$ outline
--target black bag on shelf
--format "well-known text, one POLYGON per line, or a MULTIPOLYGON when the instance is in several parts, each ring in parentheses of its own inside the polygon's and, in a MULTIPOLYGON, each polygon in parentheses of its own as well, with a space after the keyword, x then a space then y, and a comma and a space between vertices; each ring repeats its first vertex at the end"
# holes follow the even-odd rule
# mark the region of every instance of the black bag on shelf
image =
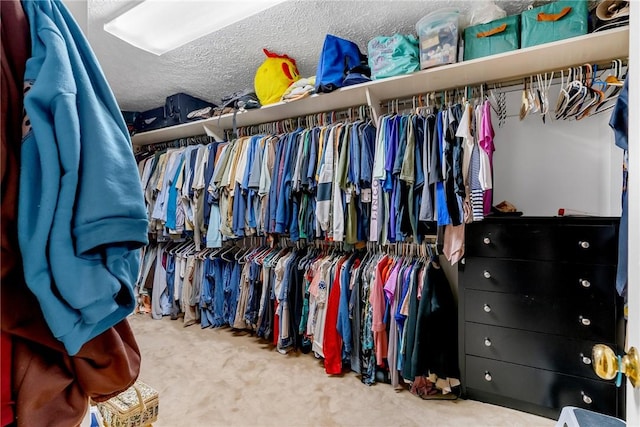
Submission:
POLYGON ((201 109, 211 108, 212 110, 218 106, 214 104, 194 97, 184 93, 177 93, 166 98, 165 107, 166 126, 170 126, 188 122, 194 119, 199 119, 200 117, 189 114, 201 109))
POLYGON ((208 113, 218 107, 214 104, 189 95, 184 93, 177 93, 166 98, 165 105, 161 107, 154 108, 140 113, 136 116, 133 128, 135 132, 143 132, 180 124, 212 116, 208 113))
POLYGON ((221 100, 221 108, 246 109, 254 109, 262 107, 255 92, 251 90, 243 90, 245 91, 236 92, 230 95, 224 96, 221 100))
POLYGON ((134 132, 143 132, 157 129, 162 128, 167 126, 167 122, 165 118, 165 107, 158 107, 138 113, 135 119, 133 128, 134 132))

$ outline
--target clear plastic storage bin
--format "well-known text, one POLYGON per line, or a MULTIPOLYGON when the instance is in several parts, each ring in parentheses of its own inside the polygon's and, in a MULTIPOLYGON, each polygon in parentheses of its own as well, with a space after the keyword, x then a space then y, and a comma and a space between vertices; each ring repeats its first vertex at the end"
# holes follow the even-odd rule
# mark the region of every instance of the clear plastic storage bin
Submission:
POLYGON ((421 69, 424 69, 439 65, 453 63, 457 62, 458 30, 459 11, 456 9, 443 9, 431 13, 423 17, 416 25, 416 30, 420 40, 420 63, 421 69))

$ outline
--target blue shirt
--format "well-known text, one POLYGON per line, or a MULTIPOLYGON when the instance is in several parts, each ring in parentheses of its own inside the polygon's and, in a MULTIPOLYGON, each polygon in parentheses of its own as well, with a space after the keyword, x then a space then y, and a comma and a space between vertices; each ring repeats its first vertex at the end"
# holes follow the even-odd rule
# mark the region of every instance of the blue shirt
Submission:
POLYGON ((619 228, 618 257, 618 261, 616 279, 616 288, 619 295, 625 298, 625 302, 627 301, 628 271, 628 196, 627 188, 628 174, 628 83, 629 79, 627 78, 616 102, 609 124, 614 131, 616 146, 624 150, 623 184, 622 201, 622 211, 619 228))
POLYGON ((273 233, 275 228, 276 215, 277 209, 278 183, 279 170, 282 157, 282 153, 284 149, 285 139, 284 137, 280 137, 276 146, 276 151, 272 173, 271 180, 271 184, 269 192, 268 205, 266 210, 265 231, 269 233, 273 233))
POLYGON ((397 117, 391 117, 387 119, 388 124, 385 130, 385 151, 386 149, 385 165, 386 177, 382 187, 383 187, 384 191, 389 192, 393 190, 393 182, 392 177, 397 147, 398 131, 398 122, 397 117))
MULTIPOLYGON (((205 187, 204 192, 207 193, 207 188, 209 184, 214 172, 215 162, 215 158, 218 146, 221 144, 217 142, 215 142, 208 145, 208 155, 207 164, 204 177, 205 187)), ((210 215, 210 211, 211 207, 212 199, 206 196, 204 206, 204 216, 205 222, 207 225, 210 215)))
POLYGON ((188 186, 188 198, 193 199, 195 194, 193 187, 193 183, 195 175, 195 172, 199 146, 194 146, 192 150, 189 155, 189 167, 192 172, 189 177, 188 186))
MULTIPOLYGON (((170 229, 175 230, 177 225, 176 223, 177 205, 177 190, 175 184, 179 177, 182 172, 182 166, 184 162, 184 152, 180 157, 178 167, 173 177, 170 182, 171 183, 168 192, 167 218, 165 224, 166 227, 170 229)), ((206 202, 205 205, 207 207, 209 206, 206 202)), ((205 215, 205 218, 208 218, 208 215, 205 215)))
POLYGON ((318 154, 320 132, 320 128, 313 128, 311 134, 311 138, 309 156, 309 163, 307 171, 307 184, 310 190, 317 186, 316 177, 315 179, 318 154))
POLYGON ((23 138, 18 209, 18 234, 20 249, 25 260, 24 269, 26 283, 37 298, 48 326, 55 337, 62 342, 70 355, 75 355, 86 342, 120 322, 133 311, 136 301, 133 291, 139 268, 139 248, 147 243, 147 217, 141 184, 128 132, 119 108, 91 48, 69 12, 61 2, 24 0, 22 4, 30 24, 32 57, 26 63, 25 82, 32 87, 24 96, 24 106, 32 127, 23 138))
POLYGON ((360 188, 371 188, 374 159, 376 131, 375 127, 368 123, 362 128, 361 143, 360 166, 360 188))
POLYGON ((280 166, 283 170, 281 182, 279 184, 279 191, 278 204, 276 214, 276 220, 275 233, 284 233, 288 231, 291 212, 291 182, 293 173, 292 168, 292 153, 297 152, 293 147, 297 147, 298 139, 301 129, 299 129, 294 132, 289 134, 286 140, 284 155, 284 164, 280 166))
POLYGON ((414 189, 418 190, 424 185, 425 179, 422 156, 423 156, 423 143, 425 136, 425 118, 416 114, 413 118, 413 122, 415 142, 415 178, 414 189))
POLYGON ((257 190, 259 186, 259 180, 261 161, 261 157, 262 151, 259 144, 263 136, 254 136, 251 140, 250 145, 249 160, 246 167, 243 182, 243 193, 246 193, 247 201, 247 209, 246 220, 250 228, 256 228, 256 216, 254 198, 257 197, 257 190))
POLYGON ((407 130, 409 117, 405 116, 401 116, 397 118, 399 125, 398 132, 397 147, 397 151, 393 168, 393 174, 395 175, 400 174, 401 171, 407 145, 407 130))
MULTIPOLYGON (((451 223, 451 219, 447 207, 446 196, 444 184, 441 176, 440 179, 436 184, 436 219, 438 226, 443 226, 451 223)), ((436 136, 437 140, 436 143, 439 148, 437 153, 440 157, 442 166, 445 162, 442 160, 443 152, 443 113, 439 112, 437 115, 436 124, 436 136)))
POLYGON ((244 230, 246 211, 246 197, 242 193, 241 184, 235 182, 234 191, 233 203, 232 222, 232 227, 233 231, 236 236, 240 237, 244 236, 244 230))
POLYGON ((350 127, 349 148, 348 152, 349 156, 347 176, 348 182, 354 185, 356 194, 360 194, 360 179, 361 157, 361 129, 360 127, 361 123, 357 122, 350 127))
POLYGON ((342 358, 347 359, 349 358, 353 348, 352 343, 352 338, 351 321, 349 317, 349 301, 351 297, 350 282, 351 272, 351 268, 356 258, 353 256, 342 264, 340 275, 340 296, 337 323, 336 326, 337 333, 341 336, 343 343, 343 353, 342 358))

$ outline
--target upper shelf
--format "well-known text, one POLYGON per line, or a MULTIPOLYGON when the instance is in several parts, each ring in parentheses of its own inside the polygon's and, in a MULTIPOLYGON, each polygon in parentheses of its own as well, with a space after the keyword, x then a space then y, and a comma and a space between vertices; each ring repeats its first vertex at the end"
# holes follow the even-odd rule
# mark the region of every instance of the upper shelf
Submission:
MULTIPOLYGON (((410 74, 373 81, 340 89, 328 94, 312 95, 306 98, 288 103, 281 102, 253 110, 238 112, 236 116, 236 125, 241 127, 329 111, 340 110, 359 105, 372 105, 382 101, 405 98, 414 95, 489 82, 498 82, 587 63, 592 63, 627 57, 629 49, 629 33, 628 26, 603 32, 591 34, 505 53, 424 70, 410 74)), ((222 116, 137 134, 132 137, 133 145, 144 145, 192 136, 206 134, 205 127, 218 132, 222 129, 233 128, 233 113, 222 116)))

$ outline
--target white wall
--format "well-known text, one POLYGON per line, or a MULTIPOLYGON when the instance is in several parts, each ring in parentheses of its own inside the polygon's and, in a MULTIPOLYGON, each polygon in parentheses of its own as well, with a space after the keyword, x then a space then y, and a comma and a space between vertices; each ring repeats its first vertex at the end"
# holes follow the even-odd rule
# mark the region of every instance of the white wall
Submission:
MULTIPOLYGON (((507 118, 503 127, 499 128, 496 113, 492 114, 495 133, 494 174, 494 205, 504 200, 509 201, 527 216, 556 216, 559 208, 578 210, 601 216, 621 216, 622 151, 614 145, 613 130, 608 126, 611 110, 579 121, 556 121, 547 119, 545 125, 537 113, 520 121, 518 116, 521 100, 521 90, 506 93, 507 118)), ((441 262, 456 298, 458 298, 458 282, 457 265, 452 267, 442 255, 441 262)), ((552 114, 555 108, 559 86, 555 85, 551 88, 552 114)))
MULTIPOLYGON (((504 200, 511 202, 527 216, 556 216, 559 208, 572 209, 602 216, 619 216, 621 211, 620 204, 622 151, 614 145, 613 133, 608 124, 611 112, 606 112, 578 121, 550 121, 548 117, 545 125, 537 113, 520 121, 518 116, 521 100, 521 91, 507 93, 507 109, 508 117, 504 126, 500 129, 495 114, 493 122, 496 135, 495 139, 496 151, 494 155, 494 205, 504 200)), ((559 90, 557 86, 550 91, 553 112, 559 90)))
POLYGON ((88 33, 87 29, 88 23, 88 5, 87 0, 63 0, 63 2, 69 10, 80 27, 85 35, 85 37, 88 33))

